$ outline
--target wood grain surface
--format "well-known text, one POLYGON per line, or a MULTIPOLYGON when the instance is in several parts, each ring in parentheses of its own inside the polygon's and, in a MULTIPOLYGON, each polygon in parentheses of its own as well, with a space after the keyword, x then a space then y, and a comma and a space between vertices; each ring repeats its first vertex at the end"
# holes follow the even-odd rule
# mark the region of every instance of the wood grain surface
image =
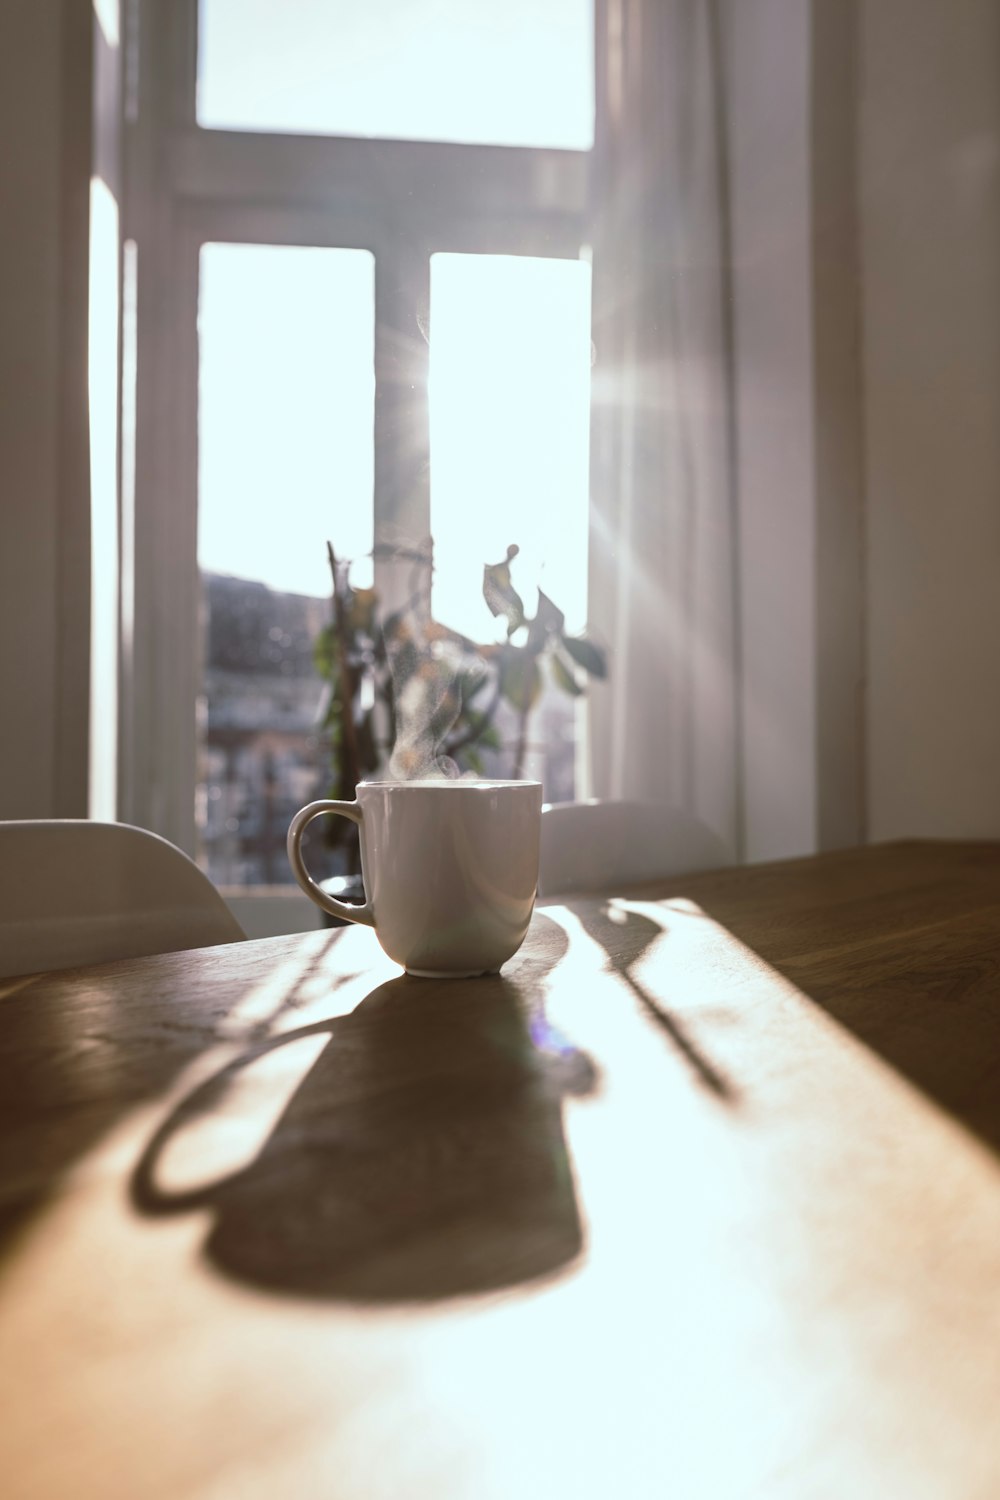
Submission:
POLYGON ((722 872, 538 910, 525 946, 499 978, 443 982, 403 978, 365 929, 342 929, 0 982, 0 1492, 5 1497, 399 1500, 586 1500, 590 1498, 996 1500, 1000 1479, 1000 845, 910 843, 722 872))

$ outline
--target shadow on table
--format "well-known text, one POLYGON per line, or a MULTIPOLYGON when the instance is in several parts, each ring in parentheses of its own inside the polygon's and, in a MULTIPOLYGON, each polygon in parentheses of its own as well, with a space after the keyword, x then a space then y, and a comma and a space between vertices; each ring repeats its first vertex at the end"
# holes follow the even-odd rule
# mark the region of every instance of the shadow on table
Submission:
POLYGON ((670 1009, 665 999, 651 994, 635 974, 635 967, 652 944, 670 932, 666 913, 659 921, 627 907, 584 902, 573 908, 587 934, 604 949, 610 965, 625 982, 640 1003, 644 1012, 655 1024, 686 1063, 696 1080, 721 1102, 731 1105, 738 1103, 738 1091, 729 1077, 694 1040, 682 1022, 670 1009))
MULTIPOLYGON (((1000 1007, 1000 924, 992 937, 956 956, 943 941, 937 951, 904 935, 897 941, 860 946, 852 959, 790 957, 757 938, 753 950, 839 1025, 1000 1156, 1000 1007)), ((735 921, 729 928, 739 938, 743 925, 735 921)))
POLYGON ((995 843, 973 842, 943 846, 904 842, 755 867, 659 882, 655 891, 635 889, 633 899, 687 899, 876 1055, 1000 1156, 1000 858, 995 843))
POLYGON ((565 934, 543 916, 546 963, 520 959, 512 977, 487 977, 469 985, 401 977, 377 987, 350 1013, 264 1041, 192 1093, 155 1134, 133 1176, 133 1202, 149 1216, 209 1208, 215 1216, 204 1250, 215 1267, 236 1279, 277 1292, 364 1302, 421 1301, 495 1290, 550 1275, 572 1262, 582 1247, 582 1232, 562 1124, 562 1098, 591 1092, 597 1079, 592 1062, 551 1029, 543 1008, 544 972, 565 947, 565 934), (177 1131, 200 1120, 205 1130, 237 1075, 264 1056, 310 1035, 330 1036, 255 1159, 248 1167, 203 1189, 171 1196, 156 1184, 161 1156, 177 1131))
MULTIPOLYGON (((219 984, 211 1008, 195 1010, 177 1002, 193 961, 201 972, 214 964, 214 949, 189 953, 156 955, 142 991, 128 977, 134 960, 112 963, 89 970, 85 991, 73 995, 75 1014, 66 1016, 67 997, 59 974, 31 976, 1 983, 3 1024, 0 1028, 0 1262, 33 1218, 54 1197, 66 1173, 130 1111, 161 1095, 181 1072, 218 1040, 218 1029, 243 1002, 256 979, 242 980, 238 973, 228 984, 219 984)), ((269 1030, 281 1016, 294 1011, 341 934, 334 930, 276 993, 268 1014, 247 1030, 251 1037, 269 1030)), ((225 963, 239 968, 228 947, 225 963)))

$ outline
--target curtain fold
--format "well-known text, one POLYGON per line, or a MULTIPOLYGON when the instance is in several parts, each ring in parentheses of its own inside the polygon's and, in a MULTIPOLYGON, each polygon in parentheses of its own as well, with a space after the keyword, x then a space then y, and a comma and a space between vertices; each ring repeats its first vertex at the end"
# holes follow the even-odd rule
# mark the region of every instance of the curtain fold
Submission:
POLYGON ((591 792, 600 797, 634 797, 672 803, 701 818, 739 856, 740 829, 735 468, 728 257, 727 160, 720 24, 713 0, 600 0, 596 140, 597 203, 593 250, 594 345, 591 504, 591 629, 609 648, 609 679, 592 691, 590 707, 591 792))

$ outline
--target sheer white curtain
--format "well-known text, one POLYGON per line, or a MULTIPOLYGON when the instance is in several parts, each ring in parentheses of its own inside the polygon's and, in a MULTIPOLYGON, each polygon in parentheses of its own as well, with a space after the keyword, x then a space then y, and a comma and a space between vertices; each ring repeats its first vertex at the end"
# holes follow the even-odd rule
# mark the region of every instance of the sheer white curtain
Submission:
POLYGON ((592 457, 591 625, 609 649, 609 679, 591 695, 591 791, 600 797, 635 797, 672 803, 700 817, 738 856, 741 839, 738 703, 736 521, 734 470, 724 93, 719 20, 713 0, 600 0, 597 141, 601 209, 594 238, 594 433, 592 457))

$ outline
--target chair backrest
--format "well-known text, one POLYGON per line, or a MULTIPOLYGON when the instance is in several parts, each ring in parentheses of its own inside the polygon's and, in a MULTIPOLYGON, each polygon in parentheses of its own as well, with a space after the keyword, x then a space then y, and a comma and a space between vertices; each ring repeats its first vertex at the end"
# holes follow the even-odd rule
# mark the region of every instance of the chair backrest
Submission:
POLYGON ((238 941, 245 935, 212 883, 184 853, 159 836, 128 825, 76 820, 0 822, 0 977, 238 941))
POLYGON ((733 861, 723 841, 695 816, 671 806, 639 801, 593 801, 547 804, 542 812, 539 893, 541 897, 613 890, 618 887, 701 870, 723 867, 733 861))

